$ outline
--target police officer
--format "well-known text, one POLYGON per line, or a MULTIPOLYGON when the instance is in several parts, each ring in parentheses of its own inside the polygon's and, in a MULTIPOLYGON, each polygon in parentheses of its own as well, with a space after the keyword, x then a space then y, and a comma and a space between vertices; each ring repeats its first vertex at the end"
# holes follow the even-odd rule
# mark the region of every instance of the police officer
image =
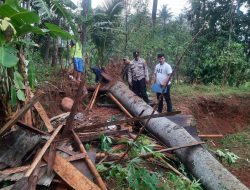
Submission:
POLYGON ((140 58, 140 54, 139 51, 134 51, 133 54, 134 59, 131 61, 129 66, 128 73, 128 81, 130 85, 131 87, 132 85, 132 90, 136 95, 140 97, 147 103, 149 103, 149 100, 146 91, 147 91, 146 87, 146 83, 149 82, 149 76, 147 64, 143 58, 140 58))

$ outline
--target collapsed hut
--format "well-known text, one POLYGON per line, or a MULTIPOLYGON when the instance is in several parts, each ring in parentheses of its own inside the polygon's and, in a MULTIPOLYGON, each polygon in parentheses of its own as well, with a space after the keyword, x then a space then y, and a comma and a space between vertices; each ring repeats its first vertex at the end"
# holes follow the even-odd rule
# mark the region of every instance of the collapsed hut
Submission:
MULTIPOLYGON (((244 185, 217 161, 212 154, 208 152, 204 143, 199 138, 197 133, 189 131, 191 127, 191 122, 192 116, 181 115, 179 111, 171 113, 154 113, 154 109, 134 94, 122 81, 120 72, 121 68, 116 65, 109 65, 106 70, 101 76, 105 79, 105 83, 99 83, 94 87, 88 87, 84 80, 76 86, 70 112, 63 113, 49 118, 44 108, 38 100, 45 94, 40 92, 36 93, 22 109, 0 129, 0 181, 8 181, 12 182, 4 189, 35 189, 40 185, 50 187, 55 185, 55 189, 77 189, 81 190, 92 189, 108 189, 108 184, 104 181, 96 168, 96 164, 105 162, 114 163, 119 163, 130 158, 129 152, 130 146, 117 144, 111 149, 120 150, 112 153, 105 151, 98 151, 97 142, 101 136, 112 136, 114 142, 126 139, 134 143, 142 133, 149 135, 155 152, 162 153, 170 159, 174 159, 174 154, 184 164, 191 174, 201 181, 202 185, 207 189, 215 190, 222 189, 249 189, 244 185), (27 111, 34 109, 43 123, 43 128, 34 127, 21 121, 27 111), (106 111, 99 111, 96 116, 93 108, 95 103, 100 110, 103 107, 117 108, 114 112, 106 111), (113 103, 97 104, 96 103, 98 96, 101 93, 113 103), (118 115, 115 119, 107 121, 107 117, 121 112, 116 110, 121 110, 123 114, 118 115), (86 144, 91 142, 93 146, 86 151, 86 144), (79 110, 83 100, 87 100, 87 104, 79 110), (103 113, 104 121, 95 119, 103 113)), ((166 167, 174 172, 185 180, 189 180, 172 165, 160 159, 162 167, 166 167)), ((152 158, 153 154, 148 152, 137 156, 151 161, 158 162, 157 158, 152 158)))

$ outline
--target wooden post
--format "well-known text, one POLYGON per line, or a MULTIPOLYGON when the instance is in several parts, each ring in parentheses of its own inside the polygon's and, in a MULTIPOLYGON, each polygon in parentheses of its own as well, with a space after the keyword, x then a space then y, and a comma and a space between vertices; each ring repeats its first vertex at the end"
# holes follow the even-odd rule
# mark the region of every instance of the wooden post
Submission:
POLYGON ((98 83, 98 84, 95 89, 90 101, 88 105, 85 110, 91 110, 93 106, 98 93, 101 85, 101 83, 98 83))
MULTIPOLYGON (((67 134, 71 133, 70 132, 73 128, 73 122, 75 114, 79 105, 80 101, 83 97, 84 82, 84 78, 79 85, 78 90, 74 99, 74 103, 71 110, 70 114, 66 121, 66 125, 62 133, 62 134, 64 138, 67 134)), ((87 93, 84 95, 85 96, 87 93)))
POLYGON ((85 159, 88 166, 91 171, 95 177, 99 186, 102 190, 107 190, 106 186, 97 170, 95 166, 92 162, 87 153, 82 143, 76 133, 72 130, 73 136, 75 141, 78 145, 80 150, 80 152, 87 154, 86 155, 85 159))
POLYGON ((93 96, 93 98, 90 104, 89 109, 90 110, 92 110, 93 106, 97 96, 99 90, 101 85, 101 84, 100 82, 97 86, 93 96))
POLYGON ((120 102, 110 93, 107 93, 107 94, 119 107, 128 117, 133 118, 133 116, 125 109, 127 108, 124 108, 120 102))

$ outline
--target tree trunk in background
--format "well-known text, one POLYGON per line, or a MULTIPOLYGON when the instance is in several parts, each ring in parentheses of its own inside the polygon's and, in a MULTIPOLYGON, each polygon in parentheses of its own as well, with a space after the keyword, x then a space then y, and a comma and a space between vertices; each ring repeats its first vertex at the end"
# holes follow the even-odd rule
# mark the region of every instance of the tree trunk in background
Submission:
POLYGON ((51 40, 49 35, 46 36, 45 47, 42 48, 45 48, 45 52, 44 55, 43 60, 45 64, 49 64, 49 60, 50 50, 50 44, 51 40))
MULTIPOLYGON (((83 11, 82 12, 84 20, 87 20, 91 10, 91 0, 82 0, 82 7, 83 11)), ((83 55, 87 54, 86 53, 87 39, 87 26, 83 21, 82 26, 82 32, 81 37, 82 45, 83 55)))
MULTIPOLYGON (((203 184, 206 189, 211 190, 248 190, 248 188, 244 185, 233 175, 220 163, 201 145, 193 147, 185 148, 174 151, 179 159, 183 162, 189 171, 203 184)), ((171 121, 165 117, 158 118, 154 118, 150 120, 147 126, 147 130, 151 133, 167 146, 172 147, 181 146, 197 142, 185 129, 179 126, 171 121)), ((154 109, 145 103, 142 99, 137 96, 131 91, 128 88, 125 84, 121 82, 117 82, 111 87, 110 91, 123 105, 134 117, 150 115, 154 109)), ((147 120, 143 120, 144 125, 147 120)))
MULTIPOLYGON (((21 75, 22 75, 24 82, 23 80, 25 87, 25 102, 21 102, 21 104, 22 106, 28 102, 30 98, 30 93, 31 91, 29 86, 28 77, 28 73, 26 71, 25 58, 24 49, 22 45, 19 50, 19 69, 21 75)), ((28 126, 32 126, 32 114, 30 109, 29 109, 24 116, 24 121, 28 126)))
POLYGON ((58 57, 58 39, 53 39, 53 46, 52 57, 52 61, 51 65, 52 67, 56 66, 58 57))
POLYGON ((158 0, 153 0, 153 4, 152 13, 152 18, 153 28, 155 26, 156 20, 157 8, 158 0))

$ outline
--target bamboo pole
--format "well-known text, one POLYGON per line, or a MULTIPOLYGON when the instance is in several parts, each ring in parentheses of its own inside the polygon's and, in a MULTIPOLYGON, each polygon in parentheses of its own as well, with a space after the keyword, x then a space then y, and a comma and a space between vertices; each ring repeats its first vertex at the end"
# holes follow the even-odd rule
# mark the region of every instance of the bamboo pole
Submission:
POLYGON ((221 138, 224 136, 221 134, 199 134, 198 137, 205 138, 221 138))
POLYGON ((82 143, 76 133, 72 130, 73 136, 75 141, 78 145, 80 150, 80 152, 87 154, 86 155, 85 159, 88 166, 91 171, 95 177, 99 186, 102 190, 107 190, 106 186, 97 170, 95 166, 92 162, 87 153, 82 143))
POLYGON ((156 153, 160 153, 167 152, 179 149, 184 148, 195 146, 203 144, 205 144, 205 142, 196 142, 194 143, 193 143, 181 146, 174 147, 163 149, 157 151, 144 154, 141 154, 140 157, 148 157, 156 153))

